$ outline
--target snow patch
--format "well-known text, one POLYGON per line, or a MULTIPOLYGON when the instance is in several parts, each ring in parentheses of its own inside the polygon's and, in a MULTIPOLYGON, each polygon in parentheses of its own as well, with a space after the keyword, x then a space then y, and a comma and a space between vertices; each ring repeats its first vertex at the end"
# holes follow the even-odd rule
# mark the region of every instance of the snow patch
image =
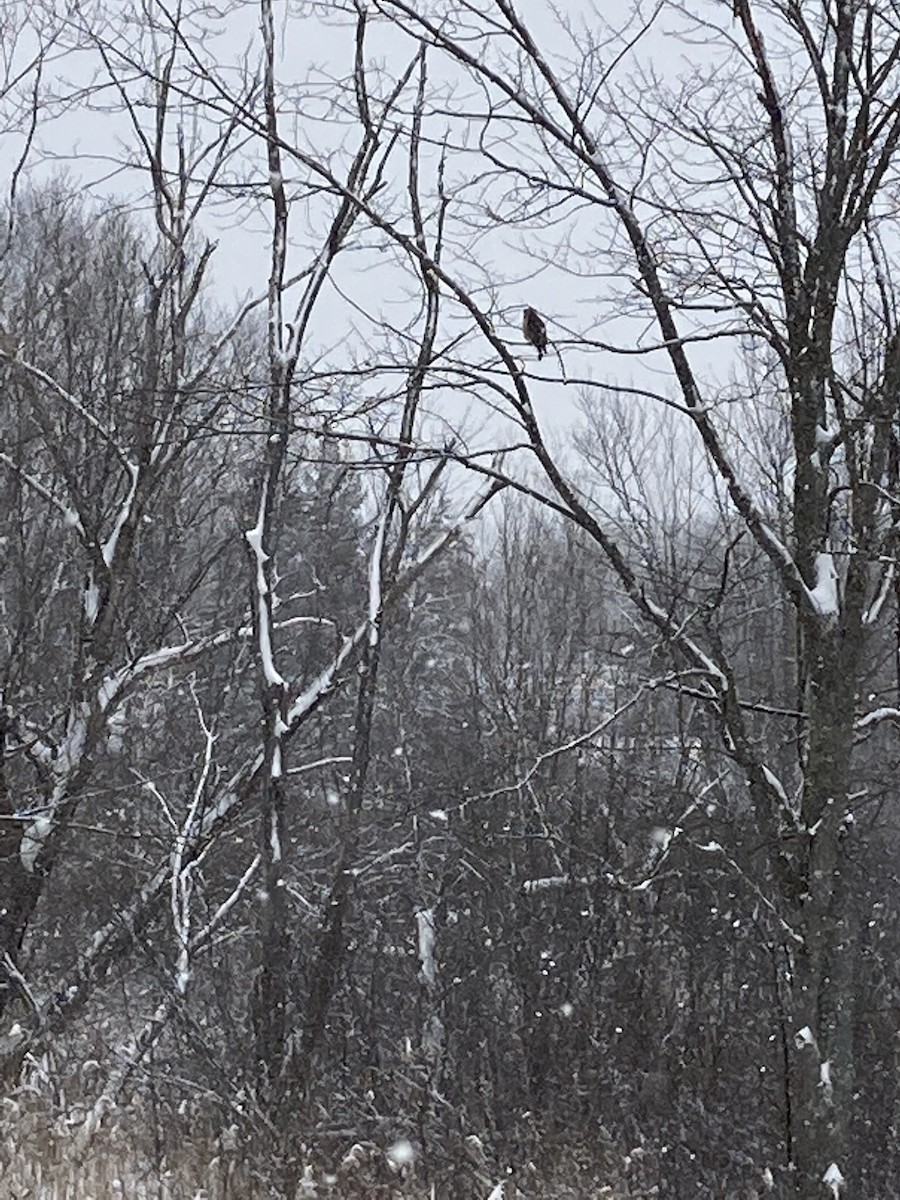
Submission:
POLYGON ((821 553, 816 556, 815 565, 815 574, 816 582, 810 593, 810 598, 816 611, 823 616, 833 616, 839 614, 839 605, 837 584, 838 576, 833 557, 830 553, 821 553))
POLYGON ((30 824, 23 833, 20 844, 19 855, 23 869, 30 874, 34 872, 36 861, 52 831, 53 825, 52 818, 43 814, 30 824))
POLYGON ((100 595, 98 586, 91 575, 85 587, 83 601, 84 609, 87 620, 91 624, 96 620, 99 610, 99 599, 100 595))
POLYGON ((855 728, 859 730, 864 729, 871 725, 877 724, 887 720, 900 721, 900 709, 892 707, 882 707, 871 711, 858 719, 855 723, 855 728))
POLYGON ((262 548, 262 526, 258 524, 252 528, 245 531, 245 538, 253 553, 257 563, 257 576, 256 583, 258 595, 263 596, 267 594, 268 588, 265 579, 263 568, 269 557, 262 548))
POLYGON ((790 808, 790 806, 786 792, 781 781, 765 764, 762 769, 767 783, 775 792, 781 802, 786 808, 790 808))
POLYGON ((863 617, 863 623, 869 626, 877 621, 886 600, 891 593, 895 572, 895 563, 890 563, 883 574, 877 595, 873 602, 863 617))
POLYGON ((815 443, 818 448, 830 445, 836 435, 835 433, 818 423, 815 429, 815 443))
POLYGON ((139 472, 137 467, 129 463, 127 468, 131 476, 131 484, 129 492, 121 506, 112 530, 101 551, 104 562, 108 568, 112 565, 121 533, 131 516, 139 480, 139 472))
POLYGON ((179 956, 179 965, 175 975, 175 984, 178 994, 182 996, 186 995, 190 982, 192 973, 188 965, 188 956, 186 947, 179 956))
POLYGON ((245 538, 256 560, 256 589, 258 597, 257 607, 259 652, 264 676, 269 686, 284 687, 285 681, 275 667, 273 658, 269 622, 269 613, 264 599, 269 592, 265 574, 265 565, 269 558, 263 547, 264 498, 261 502, 257 523, 254 527, 245 531, 245 538))
POLYGON ((434 910, 429 908, 416 911, 416 920, 418 939, 418 952, 421 965, 421 978, 429 986, 433 986, 436 982, 436 967, 434 957, 435 933, 434 910))
POLYGON ((387 528, 388 512, 387 510, 380 521, 371 559, 369 577, 369 645, 374 648, 378 641, 382 602, 382 580, 381 576, 383 552, 387 528))
POLYGON ((674 835, 673 831, 663 827, 656 826, 652 828, 649 835, 651 844, 660 854, 667 850, 673 839, 674 835))
POLYGON ((105 711, 115 698, 118 690, 120 681, 116 675, 109 675, 104 678, 98 690, 97 697, 99 707, 101 711, 105 711))
POLYGON ((318 1194, 318 1188, 314 1178, 312 1165, 306 1164, 303 1175, 299 1183, 297 1193, 298 1200, 313 1200, 318 1194))
POLYGON ((836 1163, 832 1162, 827 1169, 822 1178, 822 1182, 830 1189, 831 1195, 835 1200, 839 1200, 846 1181, 842 1174, 839 1167, 836 1163))
POLYGON ((833 1086, 831 1072, 831 1064, 830 1060, 825 1060, 820 1065, 820 1081, 819 1085, 822 1089, 825 1102, 830 1106, 833 1101, 833 1086))
POLYGON ((56 760, 54 764, 54 772, 57 778, 65 779, 80 763, 87 737, 87 718, 89 711, 87 704, 81 704, 78 711, 70 713, 68 726, 66 734, 59 746, 56 760))
POLYGON ((524 881, 522 886, 525 893, 529 894, 540 891, 564 886, 570 883, 571 879, 570 875, 566 874, 538 878, 524 881))

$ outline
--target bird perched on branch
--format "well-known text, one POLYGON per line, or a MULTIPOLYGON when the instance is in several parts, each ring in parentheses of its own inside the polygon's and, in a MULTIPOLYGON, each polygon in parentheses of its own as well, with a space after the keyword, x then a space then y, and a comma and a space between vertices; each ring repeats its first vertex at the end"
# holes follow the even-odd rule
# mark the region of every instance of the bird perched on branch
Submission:
POLYGON ((525 339, 537 349, 539 361, 542 357, 548 345, 546 326, 543 320, 536 310, 531 307, 526 307, 523 312, 522 329, 525 339))

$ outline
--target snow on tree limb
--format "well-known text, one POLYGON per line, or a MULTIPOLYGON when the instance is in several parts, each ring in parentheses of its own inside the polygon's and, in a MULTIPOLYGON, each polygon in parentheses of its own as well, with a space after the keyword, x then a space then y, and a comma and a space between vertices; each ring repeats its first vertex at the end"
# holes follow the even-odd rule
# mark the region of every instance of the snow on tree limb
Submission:
POLYGON ((63 518, 64 525, 75 530, 84 539, 85 533, 79 514, 76 510, 59 499, 35 477, 26 471, 5 452, 0 451, 0 461, 16 474, 23 482, 57 510, 63 518))
POLYGON ((185 862, 185 854, 192 846, 213 765, 213 753, 216 737, 206 720, 193 683, 190 688, 204 742, 203 760, 191 801, 173 845, 171 856, 171 906, 173 925, 178 951, 175 977, 177 991, 184 996, 188 987, 191 971, 190 959, 191 937, 191 904, 194 874, 202 859, 202 855, 195 855, 185 862))
POLYGON ((111 568, 114 562, 120 535, 124 527, 133 518, 133 508, 140 477, 139 469, 134 464, 128 464, 126 469, 131 478, 131 483, 127 494, 120 506, 112 530, 101 548, 101 555, 107 568, 111 568))
POLYGON ((815 585, 810 592, 810 600, 817 614, 824 617, 830 617, 837 616, 840 611, 840 605, 838 591, 838 573, 831 553, 821 553, 816 556, 815 563, 815 585))
POLYGON ((877 622, 886 602, 890 596, 893 588, 896 571, 896 562, 890 561, 882 571, 879 586, 875 597, 864 613, 863 621, 866 626, 872 626, 877 622))
MULTIPOLYGON (((168 857, 141 886, 131 902, 122 908, 110 922, 96 930, 87 949, 82 953, 66 979, 60 982, 44 1012, 44 1026, 49 1036, 64 1023, 68 1016, 87 1000, 93 985, 130 946, 138 932, 156 919, 161 902, 172 885, 171 861, 168 857)), ((195 823, 191 839, 181 850, 182 864, 206 851, 256 788, 265 760, 260 750, 243 761, 204 808, 199 824, 195 823)), ((386 613, 481 513, 484 508, 505 486, 502 481, 494 480, 471 500, 462 516, 435 536, 419 555, 402 571, 383 598, 383 608, 386 613)), ((283 736, 293 736, 328 695, 341 685, 343 670, 363 648, 369 635, 368 613, 350 637, 346 638, 330 663, 289 707, 283 736)), ((209 639, 156 651, 134 666, 141 672, 185 658, 186 653, 202 653, 215 639, 209 639)), ((121 676, 121 683, 132 676, 121 676)), ((225 638, 233 635, 221 634, 216 637, 225 638)))
POLYGON ((830 1192, 833 1200, 839 1200, 843 1192, 846 1181, 837 1163, 832 1162, 827 1169, 822 1178, 822 1182, 830 1192))
POLYGON ((368 616, 369 626, 369 644, 372 648, 377 644, 382 610, 382 577, 384 548, 388 522, 390 518, 390 509, 386 508, 380 517, 375 542, 370 555, 368 616))
POLYGON ((73 1147, 76 1157, 83 1158, 109 1110, 113 1106, 135 1070, 155 1045, 164 1031, 179 1002, 183 1001, 189 979, 187 972, 182 973, 183 966, 208 948, 213 933, 246 892, 260 865, 260 856, 256 855, 226 899, 219 905, 208 922, 194 935, 179 954, 179 966, 174 988, 165 995, 146 1022, 125 1045, 118 1047, 116 1057, 117 1065, 97 1098, 74 1133, 73 1147))
POLYGON ((885 722, 892 722, 900 725, 900 708, 887 706, 882 706, 865 714, 855 720, 855 729, 860 730, 866 730, 885 722))
POLYGON ((273 601, 267 579, 266 567, 268 556, 263 545, 265 518, 269 498, 270 476, 266 473, 260 492, 256 524, 244 533, 255 563, 255 613, 259 655, 264 677, 269 685, 279 688, 285 688, 285 681, 275 666, 272 649, 270 619, 273 601))
POLYGON ((20 358, 14 360, 17 368, 36 381, 41 383, 59 399, 76 413, 111 448, 122 464, 130 473, 136 469, 124 449, 109 430, 91 413, 83 403, 49 374, 33 364, 20 358))

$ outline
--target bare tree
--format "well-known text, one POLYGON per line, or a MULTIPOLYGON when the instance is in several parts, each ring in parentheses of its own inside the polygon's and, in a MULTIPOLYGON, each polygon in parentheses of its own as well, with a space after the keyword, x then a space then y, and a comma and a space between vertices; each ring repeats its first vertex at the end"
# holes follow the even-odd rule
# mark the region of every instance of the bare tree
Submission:
MULTIPOLYGON (((643 864, 609 810, 591 828, 609 835, 603 883, 616 927, 668 939, 673 963, 652 962, 632 996, 651 1038, 687 1028, 675 993, 710 994, 710 1028, 727 1045, 738 960, 759 974, 779 1053, 776 1057, 757 1013, 745 1028, 781 1085, 766 1094, 766 1160, 753 1163, 803 1200, 871 1186, 889 1139, 856 1068, 875 1049, 860 1033, 865 970, 890 992, 897 982, 868 930, 882 920, 865 875, 888 844, 880 801, 891 793, 877 760, 900 716, 896 654, 899 346, 892 281, 900 45, 889 0, 740 0, 689 7, 672 2, 585 25, 549 6, 526 18, 507 0, 432 6, 389 0, 326 6, 345 57, 339 70, 292 74, 271 0, 261 0, 261 47, 235 65, 225 60, 208 12, 148 4, 128 20, 128 38, 72 17, 77 43, 98 55, 114 111, 130 123, 156 226, 152 253, 113 237, 129 287, 92 296, 109 328, 103 353, 79 327, 81 264, 59 229, 45 229, 60 275, 47 296, 35 272, 0 349, 2 371, 23 402, 5 417, 12 433, 2 461, 22 569, 6 663, 4 845, 18 863, 3 878, 8 988, 30 1010, 19 952, 103 751, 138 687, 231 646, 251 647, 262 727, 238 721, 226 755, 203 686, 185 692, 194 780, 177 813, 145 760, 143 783, 169 815, 163 859, 71 967, 61 1001, 32 1017, 50 1028, 126 945, 167 906, 175 932, 173 1009, 212 928, 248 900, 248 881, 259 870, 252 1013, 265 1120, 314 1086, 355 928, 369 928, 355 885, 378 754, 379 685, 388 615, 499 488, 511 488, 578 529, 566 555, 536 532, 505 559, 506 613, 520 636, 502 638, 491 619, 471 620, 496 659, 474 672, 471 704, 502 733, 502 753, 479 747, 472 775, 501 774, 476 796, 516 799, 488 833, 527 839, 501 861, 517 889, 526 874, 537 892, 600 887, 581 854, 562 855, 554 831, 577 823, 590 771, 564 769, 598 728, 587 684, 609 651, 579 584, 555 593, 566 610, 552 621, 537 583, 545 552, 571 572, 591 545, 640 629, 641 660, 610 716, 633 739, 645 700, 666 780, 653 795, 667 821, 643 864), (283 586, 290 493, 323 438, 336 464, 364 479, 364 607, 321 654, 296 633, 309 614, 283 586), (289 917, 291 797, 306 751, 303 732, 355 669, 353 733, 332 756, 351 760, 336 845, 317 879, 299 1034, 288 1027, 298 992, 289 917), (213 247, 205 226, 236 210, 265 216, 268 282, 213 334, 198 314, 213 247), (142 576, 143 527, 156 524, 164 514, 171 529, 185 495, 204 511, 191 535, 208 553, 174 599, 142 576), (250 604, 192 614, 208 577, 231 570, 234 542, 191 468, 209 435, 204 467, 231 498, 249 478, 240 512, 250 604), (711 878, 744 924, 716 959, 716 988, 676 927, 677 910, 700 901, 711 878), (195 925, 199 867, 239 814, 252 811, 258 835, 195 925), (79 611, 54 679, 34 695, 28 622, 50 629, 58 597, 79 594, 79 611), (578 473, 556 451, 547 429, 575 389, 595 418, 578 473), (451 480, 465 480, 458 517, 422 544, 432 499, 451 480), (672 868, 680 885, 648 915, 612 898, 661 892, 672 868), (330 344, 314 322, 338 296, 341 316, 330 344), (376 62, 372 30, 386 31, 395 72, 376 62), (542 313, 541 338, 521 334, 522 310, 542 313), (690 47, 684 70, 657 48, 690 47), (757 640, 781 661, 762 664, 747 647, 757 640), (53 556, 67 543, 76 550, 54 575, 53 556), (10 797, 23 786, 36 800, 25 809, 10 797), (264 349, 252 319, 265 313, 264 349)), ((413 886, 424 1006, 443 1019, 441 895, 424 873, 420 841, 413 886)), ((538 1012, 545 985, 531 974, 529 941, 492 978, 493 1017, 516 994, 538 1012)), ((553 1042, 539 1019, 520 1025, 528 1101, 541 1106, 553 1042)), ((446 833, 440 854, 469 870, 474 847, 446 833)), ((693 1031, 707 1087, 718 1047, 693 1031)), ((488 1036, 500 1096, 509 1065, 488 1036)), ((620 795, 648 784, 633 758, 620 795)), ((368 849, 402 855, 379 826, 368 849)), ((178 539, 160 537, 153 562, 166 562, 178 539)), ((136 1051, 156 1041, 168 1008, 136 1051)), ((635 1095, 647 1119, 664 1108, 635 1095)), ((561 903, 552 926, 570 937, 561 903)))
MULTIPOLYGON (((310 369, 303 358, 314 312, 340 254, 351 244, 364 203, 378 192, 395 139, 386 134, 398 98, 418 68, 422 96, 425 76, 418 51, 385 93, 370 94, 364 67, 366 19, 355 23, 355 147, 337 189, 316 176, 288 183, 283 169, 273 12, 264 5, 260 87, 251 73, 224 93, 210 74, 203 104, 229 106, 204 140, 188 84, 198 78, 191 20, 147 9, 122 41, 110 41, 103 26, 78 28, 79 43, 97 54, 104 82, 87 94, 115 96, 112 109, 129 123, 135 152, 128 169, 143 171, 155 231, 148 248, 128 218, 110 215, 96 254, 89 251, 86 216, 57 191, 30 216, 34 259, 7 258, 22 301, 11 305, 1 367, 18 403, 3 411, 11 434, 1 458, 9 500, 9 536, 18 548, 7 579, 11 617, 4 657, 4 873, 4 1002, 16 996, 16 1037, 2 1047, 13 1079, 27 1054, 47 1045, 138 941, 146 951, 141 989, 151 977, 158 1001, 149 1020, 124 1041, 109 1088, 123 1090, 176 1019, 187 1024, 196 968, 247 903, 259 875, 251 1005, 259 1123, 288 1115, 285 1097, 307 1088, 342 960, 369 758, 381 639, 392 609, 502 486, 496 479, 462 498, 458 516, 417 535, 450 458, 412 455, 418 411, 432 355, 441 294, 429 275, 420 282, 427 307, 405 384, 370 421, 366 397, 347 405, 334 372, 310 369), (355 676, 358 690, 346 822, 321 909, 302 1038, 291 1038, 287 1006, 296 1008, 287 892, 288 806, 319 761, 289 763, 289 751, 329 697, 355 676), (286 527, 304 474, 315 476, 316 444, 337 411, 365 454, 372 535, 356 593, 363 598, 362 615, 311 615, 282 587, 286 565, 302 551, 301 533, 286 527), (62 904, 79 877, 63 853, 97 786, 124 787, 108 756, 123 758, 149 802, 134 806, 127 836, 151 838, 159 856, 142 854, 138 885, 123 875, 96 927, 80 929, 54 983, 45 976, 40 1002, 22 969, 38 909, 62 904), (269 285, 221 320, 210 317, 204 283, 217 247, 200 230, 229 192, 242 130, 258 98, 264 118, 252 127, 265 167, 245 188, 271 204, 269 285), (304 264, 290 268, 292 217, 313 195, 328 217, 304 264), (263 718, 257 739, 240 663, 249 646, 254 659, 263 718), (66 638, 48 673, 32 670, 61 610, 66 638), (246 813, 259 814, 256 853, 222 837, 246 813), (249 606, 235 586, 236 514, 247 550, 249 606), (182 788, 174 751, 194 782, 182 788), (334 631, 327 650, 320 644, 323 625, 334 631), (169 718, 162 717, 162 694, 171 697, 169 718), (158 932, 167 914, 171 941, 158 932)), ((440 255, 440 221, 432 234, 418 216, 417 239, 440 255)), ((81 1142, 86 1152, 106 1102, 97 1101, 81 1142)), ((109 806, 95 806, 99 825, 110 820, 109 806)))
MULTIPOLYGON (((579 274, 578 245, 609 238, 605 269, 628 312, 654 322, 657 339, 636 347, 670 372, 665 403, 677 403, 746 532, 758 544, 795 615, 800 643, 797 667, 797 764, 785 778, 771 768, 768 748, 751 735, 731 659, 689 610, 674 608, 564 475, 541 434, 536 393, 474 290, 471 263, 442 264, 441 277, 495 351, 498 371, 483 383, 515 415, 559 505, 599 544, 637 609, 696 674, 696 691, 715 716, 725 747, 747 777, 760 835, 771 850, 762 883, 777 910, 780 963, 791 1031, 783 1149, 785 1178, 800 1196, 837 1195, 863 1166, 854 1152, 853 976, 860 914, 853 852, 857 729, 893 716, 893 705, 866 712, 858 701, 875 630, 891 609, 895 491, 894 301, 885 264, 900 117, 895 97, 897 44, 891 5, 840 3, 809 11, 794 4, 740 2, 729 13, 720 5, 694 16, 673 5, 655 9, 656 24, 671 16, 674 33, 702 41, 721 71, 698 67, 689 87, 654 73, 638 51, 655 20, 592 37, 561 18, 547 40, 504 0, 479 13, 464 5, 437 18, 403 1, 382 0, 377 11, 456 65, 479 97, 464 120, 478 125, 487 214, 507 226, 544 230, 545 288, 553 261, 579 274), (788 541, 780 537, 719 413, 723 390, 703 361, 701 342, 747 339, 772 351, 770 379, 787 400, 793 455, 788 541)), ((587 330, 571 332, 574 345, 615 353, 619 347, 587 330)), ((396 224, 394 241, 414 253, 396 224)))

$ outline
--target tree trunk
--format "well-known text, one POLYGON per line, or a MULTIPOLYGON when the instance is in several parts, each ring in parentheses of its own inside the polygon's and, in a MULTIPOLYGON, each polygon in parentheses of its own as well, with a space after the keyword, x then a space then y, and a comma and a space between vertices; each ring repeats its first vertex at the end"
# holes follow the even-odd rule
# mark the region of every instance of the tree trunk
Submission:
POLYGON ((817 625, 806 622, 806 708, 808 724, 800 836, 805 844, 797 860, 794 926, 802 938, 793 962, 792 1154, 796 1194, 804 1200, 823 1197, 825 1173, 836 1168, 845 1179, 851 1179, 852 1096, 854 1091, 853 992, 857 941, 846 849, 848 841, 847 800, 851 782, 855 704, 863 628, 852 603, 841 618, 825 618, 817 625))

